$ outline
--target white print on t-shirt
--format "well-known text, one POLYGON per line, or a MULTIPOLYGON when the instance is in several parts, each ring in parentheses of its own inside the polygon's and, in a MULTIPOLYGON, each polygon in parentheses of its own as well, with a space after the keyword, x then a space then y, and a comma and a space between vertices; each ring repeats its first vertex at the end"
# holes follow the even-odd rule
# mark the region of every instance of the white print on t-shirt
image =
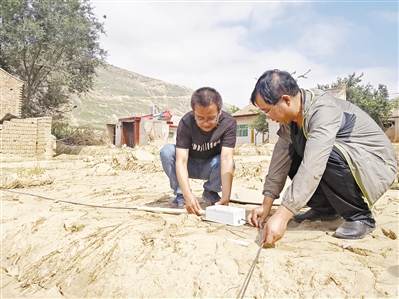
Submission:
POLYGON ((193 150, 198 151, 204 151, 209 150, 215 147, 216 147, 216 145, 221 143, 221 141, 220 139, 215 142, 206 143, 202 145, 198 145, 193 143, 192 146, 193 150))

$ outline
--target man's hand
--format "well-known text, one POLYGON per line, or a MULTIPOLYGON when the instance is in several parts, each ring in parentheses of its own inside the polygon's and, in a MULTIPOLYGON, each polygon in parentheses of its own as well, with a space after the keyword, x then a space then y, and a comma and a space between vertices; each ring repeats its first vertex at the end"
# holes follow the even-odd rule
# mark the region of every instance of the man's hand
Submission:
POLYGON ((186 209, 188 214, 195 214, 199 216, 201 215, 201 208, 197 199, 192 192, 187 193, 189 194, 184 194, 186 209))
POLYGON ((221 198, 218 202, 215 203, 215 205, 223 205, 228 206, 229 204, 229 199, 225 199, 221 198))
POLYGON ((283 206, 280 206, 274 214, 270 218, 267 222, 264 229, 264 234, 262 240, 262 244, 263 242, 265 247, 270 247, 283 237, 285 233, 288 222, 294 214, 289 210, 283 206))
POLYGON ((248 223, 252 226, 255 226, 261 228, 263 223, 269 215, 270 213, 271 207, 273 203, 274 199, 270 197, 266 196, 265 195, 262 205, 252 210, 248 216, 247 215, 247 219, 248 223), (258 221, 258 217, 260 217, 259 222, 258 221))
POLYGON ((286 223, 273 215, 267 222, 265 225, 262 241, 263 242, 265 247, 269 247, 282 238, 286 230, 286 223))

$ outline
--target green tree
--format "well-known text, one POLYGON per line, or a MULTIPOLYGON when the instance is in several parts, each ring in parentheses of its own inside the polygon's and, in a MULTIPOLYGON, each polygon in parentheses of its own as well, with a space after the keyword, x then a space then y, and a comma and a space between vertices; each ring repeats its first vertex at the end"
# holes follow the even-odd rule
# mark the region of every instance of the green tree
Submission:
POLYGON ((249 127, 256 130, 255 137, 255 146, 256 144, 256 136, 260 133, 264 134, 268 132, 268 123, 266 117, 267 116, 263 113, 257 113, 259 114, 255 116, 251 124, 249 124, 249 127))
POLYGON ((107 53, 100 46, 99 42, 100 34, 104 33, 103 24, 98 21, 88 0, 17 0, 7 1, 2 0, 0 6, 2 21, 0 32, 1 51, 0 56, 0 66, 25 82, 22 105, 22 116, 31 117, 59 114, 69 107, 68 95, 72 93, 80 94, 91 89, 95 75, 95 68, 104 63, 107 53))
POLYGON ((240 110, 239 108, 234 105, 232 106, 226 110, 227 113, 232 114, 240 110))
POLYGON ((361 85, 363 73, 359 76, 354 73, 343 79, 338 77, 336 82, 335 82, 330 85, 317 85, 321 89, 336 88, 345 84, 346 86, 346 100, 356 105, 371 116, 382 129, 386 120, 391 117, 392 111, 392 104, 389 99, 389 94, 386 85, 380 84, 376 90, 371 84, 361 85))
POLYGON ((390 102, 391 102, 391 106, 392 106, 394 110, 398 110, 399 108, 399 97, 395 97, 397 98, 393 98, 390 102))

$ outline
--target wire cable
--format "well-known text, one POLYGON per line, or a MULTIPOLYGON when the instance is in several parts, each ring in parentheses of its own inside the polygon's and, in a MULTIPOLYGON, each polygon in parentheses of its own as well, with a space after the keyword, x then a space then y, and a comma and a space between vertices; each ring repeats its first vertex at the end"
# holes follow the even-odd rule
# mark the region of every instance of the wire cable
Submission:
POLYGON ((51 198, 39 195, 23 192, 13 191, 8 189, 4 189, 1 191, 4 191, 12 193, 20 194, 24 195, 33 196, 43 199, 48 200, 50 200, 56 203, 59 202, 71 204, 78 205, 93 207, 101 208, 116 209, 123 209, 136 210, 140 210, 136 207, 128 207, 108 206, 98 205, 83 203, 76 202, 51 198))
POLYGON ((248 286, 254 270, 257 263, 259 259, 264 243, 262 243, 258 251, 255 259, 252 264, 248 273, 245 279, 242 287, 237 297, 237 299, 240 298, 244 298, 245 293, 248 286), (241 297, 240 295, 241 293, 241 297))

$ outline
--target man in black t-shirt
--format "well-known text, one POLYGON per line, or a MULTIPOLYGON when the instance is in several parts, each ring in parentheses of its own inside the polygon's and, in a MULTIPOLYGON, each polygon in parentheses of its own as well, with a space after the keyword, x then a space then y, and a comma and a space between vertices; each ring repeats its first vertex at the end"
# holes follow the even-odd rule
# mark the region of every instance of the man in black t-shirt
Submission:
POLYGON ((212 204, 228 205, 230 199, 234 167, 233 154, 236 141, 237 124, 235 118, 222 110, 223 101, 220 95, 214 88, 204 87, 195 91, 191 98, 191 104, 192 110, 183 116, 178 126, 176 144, 168 144, 163 147, 160 154, 163 168, 169 178, 171 187, 176 197, 170 206, 174 208, 181 208, 186 207, 188 213, 193 213, 200 215, 201 208, 196 197, 192 192, 189 185, 189 178, 205 180, 202 198, 212 204), (222 198, 218 193, 222 190, 222 198))

